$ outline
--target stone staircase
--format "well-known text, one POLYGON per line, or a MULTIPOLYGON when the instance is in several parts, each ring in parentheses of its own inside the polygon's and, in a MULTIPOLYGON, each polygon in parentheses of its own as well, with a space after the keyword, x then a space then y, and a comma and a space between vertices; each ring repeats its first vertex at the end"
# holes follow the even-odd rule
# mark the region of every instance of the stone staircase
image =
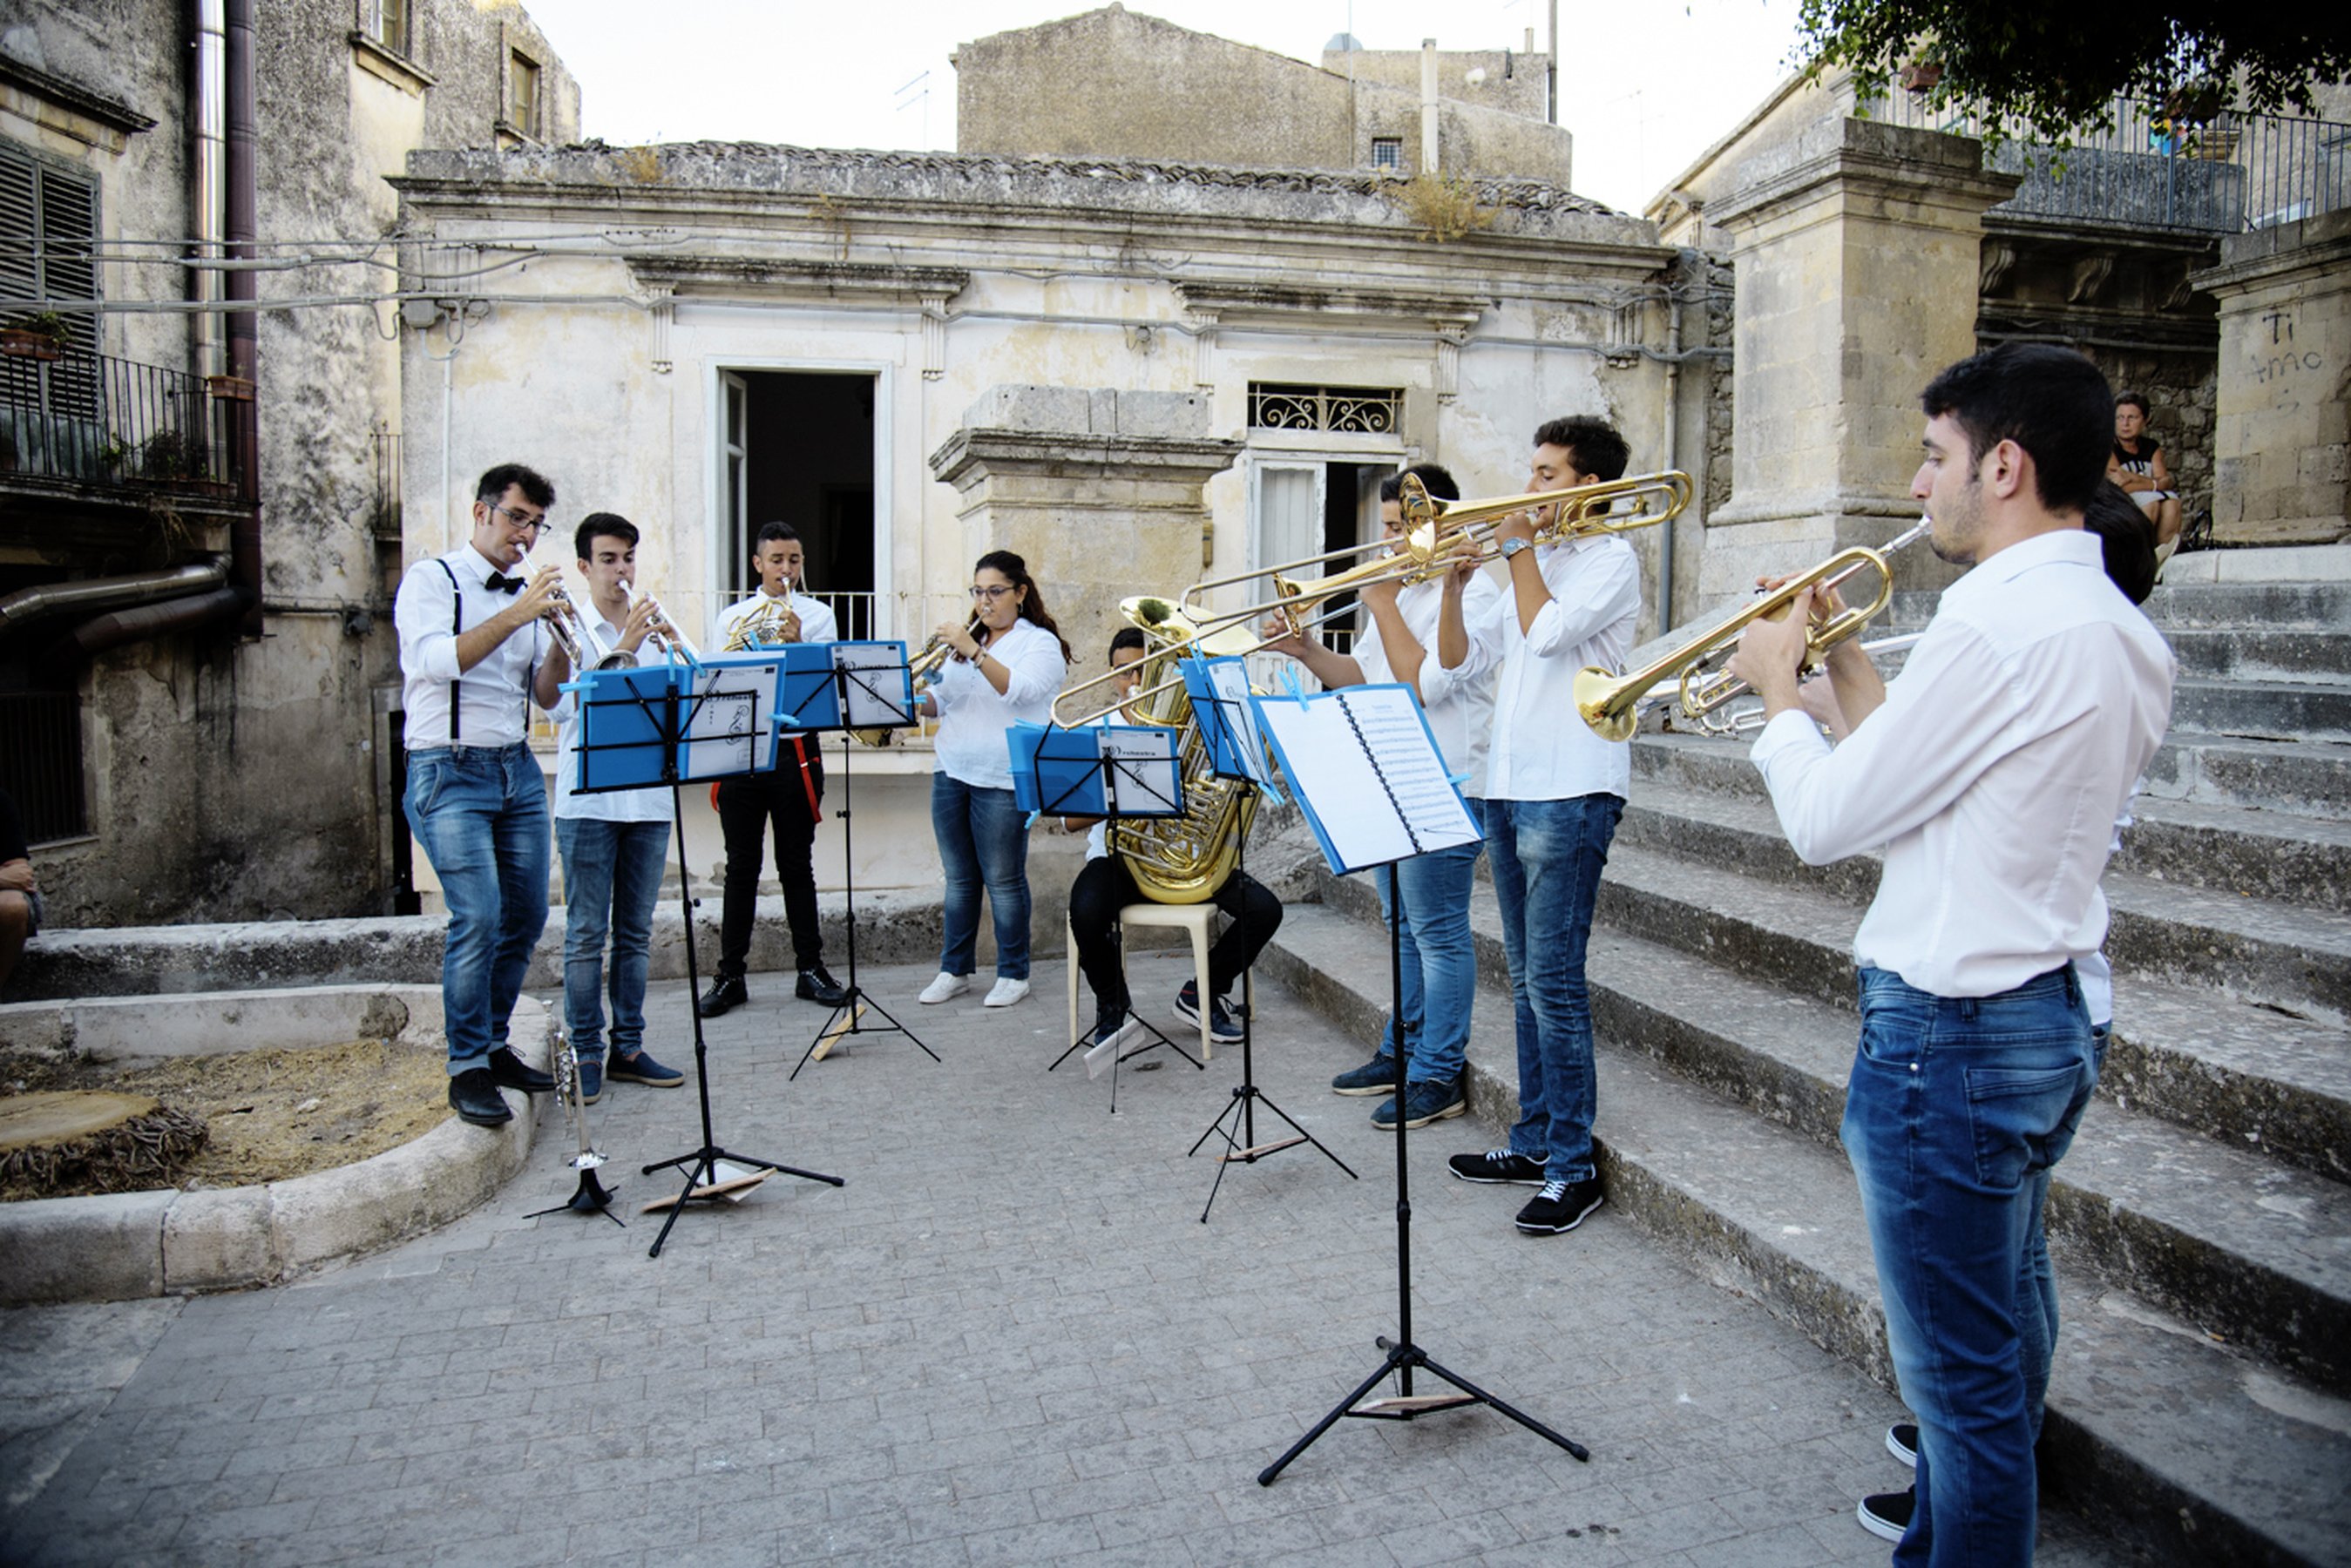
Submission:
MULTIPOLYGON (((2047 1213, 2064 1314, 2042 1457, 2047 1490, 2130 1548, 2167 1563, 2322 1563, 2351 1553, 2351 585, 2200 584, 2161 588, 2147 607, 2181 660, 2174 724, 2107 877, 2117 1020, 2098 1099, 2053 1185, 2047 1213)), ((1788 849, 1741 742, 1651 733, 1635 741, 1635 784, 1602 888, 1589 963, 1600 1052, 1598 1130, 1611 1205, 1681 1251, 1722 1287, 1750 1295, 1890 1386, 1882 1317, 1855 1182, 1835 1138, 1857 1027, 1848 943, 1878 876, 1872 860, 1807 868, 1788 849)), ((1371 1043, 1387 1005, 1386 945, 1366 881, 1316 874, 1320 903, 1292 909, 1266 968, 1371 1043)), ((1445 1147, 1479 1147, 1516 1113, 1507 973, 1490 889, 1482 881, 1472 911, 1483 977, 1471 1042, 1472 1107, 1492 1128, 1435 1128, 1445 1147)), ((1922 624, 1932 597, 1904 595, 1893 618, 1922 624)), ((1573 1240, 1540 1245, 1571 1279, 1573 1240)))

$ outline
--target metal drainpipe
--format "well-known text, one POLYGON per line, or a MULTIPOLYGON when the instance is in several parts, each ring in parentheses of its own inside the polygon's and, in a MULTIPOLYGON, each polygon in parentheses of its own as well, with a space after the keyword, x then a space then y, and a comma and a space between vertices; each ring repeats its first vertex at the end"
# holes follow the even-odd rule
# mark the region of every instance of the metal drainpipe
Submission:
MULTIPOLYGON (((1665 371, 1664 446, 1665 465, 1669 469, 1677 466, 1678 396, 1683 306, 1677 295, 1669 300, 1669 333, 1665 371)), ((1659 597, 1656 634, 1661 636, 1673 627, 1674 546, 1674 520, 1668 516, 1659 526, 1659 597)))
MULTIPOLYGON (((193 26, 191 213, 195 256, 204 260, 218 260, 225 221, 226 131, 226 37, 224 0, 193 0, 193 26)), ((223 316, 215 309, 193 312, 191 318, 198 373, 207 377, 226 373, 223 316)), ((190 296, 199 305, 216 305, 223 296, 224 274, 211 266, 190 269, 190 296)))
POLYGON ((224 587, 204 593, 109 611, 83 623, 49 648, 39 663, 39 672, 46 680, 61 685, 68 684, 80 667, 98 653, 111 648, 180 633, 197 631, 214 624, 235 619, 246 610, 243 591, 234 587, 224 587))
POLYGON ((11 634, 39 620, 77 612, 89 614, 160 600, 182 597, 222 587, 227 580, 227 559, 215 554, 173 568, 113 576, 36 586, 0 597, 0 635, 11 634))
MULTIPOLYGON (((225 0, 225 234, 230 257, 249 260, 255 256, 257 224, 256 154, 256 111, 254 0, 225 0)), ((265 634, 257 427, 260 404, 256 400, 236 407, 233 428, 243 472, 255 491, 254 505, 232 527, 232 585, 248 597, 238 629, 241 636, 257 639, 265 634)), ((256 381, 258 312, 248 308, 231 310, 226 325, 228 374, 249 383, 256 381)), ((239 268, 227 278, 226 297, 234 304, 257 300, 257 273, 239 268)))

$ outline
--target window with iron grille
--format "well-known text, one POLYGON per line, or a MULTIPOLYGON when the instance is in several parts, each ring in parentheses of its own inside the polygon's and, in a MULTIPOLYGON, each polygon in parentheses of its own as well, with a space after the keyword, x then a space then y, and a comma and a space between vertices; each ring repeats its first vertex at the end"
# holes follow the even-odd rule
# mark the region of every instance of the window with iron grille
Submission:
POLYGON ((1372 164, 1374 169, 1400 170, 1402 166, 1402 141, 1400 138, 1374 138, 1371 144, 1372 164))
POLYGON ((1258 429, 1311 431, 1367 434, 1395 434, 1399 428, 1402 389, 1254 382, 1249 385, 1249 426, 1258 429))
POLYGON ((35 845, 83 836, 88 833, 78 697, 73 692, 0 691, 0 733, 10 738, 0 749, 0 785, 16 803, 29 843, 35 845))

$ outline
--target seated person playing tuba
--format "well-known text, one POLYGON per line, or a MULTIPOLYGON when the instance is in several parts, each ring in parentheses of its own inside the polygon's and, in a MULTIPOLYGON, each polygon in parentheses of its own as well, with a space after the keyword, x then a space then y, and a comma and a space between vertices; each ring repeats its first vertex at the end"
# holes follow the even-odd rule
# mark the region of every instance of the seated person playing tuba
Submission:
MULTIPOLYGON (((1069 918, 1079 963, 1096 999, 1097 1019, 1085 1042, 1090 1048, 1116 1048, 1143 1029, 1133 1017, 1116 930, 1120 909, 1144 898, 1125 860, 1110 850, 1106 818, 1063 817, 1065 828, 1089 827, 1088 861, 1070 889, 1069 918)), ((1242 1024, 1224 997, 1278 930, 1283 915, 1280 900, 1259 883, 1236 869, 1210 896, 1230 921, 1209 951, 1208 1033, 1215 1043, 1240 1042, 1242 1024)), ((1135 670, 1116 684, 1123 699, 1134 691, 1148 643, 1140 628, 1123 628, 1112 640, 1108 658, 1113 670, 1135 670)), ((1198 1025, 1201 1004, 1196 980, 1186 981, 1172 1008, 1176 1019, 1198 1025)), ((1098 722, 1146 723, 1152 721, 1123 710, 1098 722)))

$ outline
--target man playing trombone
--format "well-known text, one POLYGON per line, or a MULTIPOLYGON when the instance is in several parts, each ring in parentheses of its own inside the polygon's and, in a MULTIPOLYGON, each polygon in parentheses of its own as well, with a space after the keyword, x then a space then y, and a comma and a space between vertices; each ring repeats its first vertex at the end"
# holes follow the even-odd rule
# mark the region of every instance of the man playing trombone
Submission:
POLYGON ((523 1064, 505 1044, 508 1023, 528 961, 548 916, 549 834, 544 779, 527 742, 529 709, 543 653, 541 620, 561 604, 559 567, 523 571, 526 554, 544 532, 556 493, 545 477, 519 463, 487 470, 476 485, 471 541, 452 553, 411 566, 395 597, 394 617, 403 677, 407 745, 406 821, 438 877, 449 913, 442 968, 450 1105, 469 1124, 496 1127, 512 1119, 500 1087, 539 1093, 553 1089, 553 1078, 523 1064))
MULTIPOLYGON (((849 995, 826 970, 812 862, 812 841, 821 810, 824 779, 820 753, 813 738, 788 735, 774 772, 724 779, 715 793, 726 853, 719 962, 713 982, 697 1004, 703 1017, 716 1017, 747 1001, 746 977, 761 863, 772 824, 775 862, 794 951, 797 997, 838 1008, 849 995)), ((796 530, 778 520, 761 525, 750 562, 758 579, 758 591, 720 613, 713 643, 718 648, 837 640, 836 619, 830 607, 800 591, 805 551, 796 530)))
MULTIPOLYGON (((676 1086, 684 1075, 643 1053, 643 1000, 648 974, 652 919, 669 849, 674 805, 667 791, 657 787, 576 794, 581 718, 576 699, 557 690, 570 678, 570 661, 559 643, 540 666, 539 701, 559 720, 555 827, 565 878, 564 1011, 566 1034, 578 1062, 580 1098, 590 1105, 600 1099, 607 1070, 603 997, 605 934, 611 934, 610 1076, 658 1086, 676 1086)), ((583 646, 634 659, 660 621, 656 601, 632 594, 640 531, 623 516, 601 511, 583 519, 574 534, 578 565, 589 586, 589 608, 582 612, 583 646)))
POLYGON ((2069 1145, 2096 1079, 2091 1024, 2077 965, 2098 952, 2107 920, 2099 884, 2116 821, 2168 724, 2174 666, 2162 639, 2105 576, 2099 541, 2081 528, 2111 445, 2112 397, 2101 373, 2077 352, 2012 343, 1953 365, 1925 389, 1925 459, 1914 480, 1938 556, 1971 568, 1948 590, 1896 680, 1885 684, 1850 638, 1827 665, 1850 735, 1834 749, 1798 706, 1813 597, 1800 592, 1783 621, 1750 620, 1729 667, 1762 699, 1768 721, 1751 753, 1793 848, 1810 865, 1885 847, 1881 886, 1855 938, 1862 1023, 1840 1136, 1858 1177, 1901 1393, 1917 1418, 1917 1501, 1896 1562, 2030 1563, 2035 1538, 2034 1397, 2046 1381, 2054 1340, 2055 1294, 2032 1256, 2033 1197, 2069 1145))
MULTIPOLYGON (((1537 545, 1534 515, 1521 512, 1495 529, 1510 585, 1489 618, 1502 656, 1487 766, 1483 825, 1512 980, 1520 1111, 1504 1148, 1450 1157, 1449 1169, 1465 1181, 1538 1187, 1515 1219, 1521 1231, 1548 1235, 1572 1230, 1603 1201, 1591 1138, 1596 1099, 1585 955, 1600 875, 1629 790, 1630 749, 1573 722, 1575 677, 1586 666, 1620 670, 1633 642, 1640 600, 1638 562, 1631 545, 1613 532, 1537 545)), ((1547 422, 1535 432, 1529 491, 1547 491, 1616 480, 1627 467, 1628 446, 1612 425, 1579 415, 1547 422)), ((1439 628, 1440 650, 1448 655, 1465 628, 1449 621, 1439 628)))
MULTIPOLYGON (((1328 688, 1395 681, 1413 688, 1450 771, 1466 776, 1464 792, 1473 822, 1480 818, 1493 708, 1496 631, 1489 619, 1500 595, 1490 577, 1468 562, 1434 581, 1402 587, 1395 577, 1366 582, 1357 592, 1371 620, 1347 653, 1336 652, 1312 634, 1280 636, 1284 623, 1268 621, 1269 649, 1299 659, 1328 688), (1441 625, 1458 633, 1449 662, 1439 650, 1441 625)), ((1403 1016, 1392 1019, 1372 1060, 1336 1077, 1331 1087, 1341 1096, 1387 1096, 1372 1117, 1375 1127, 1393 1130, 1399 1109, 1394 1096, 1396 1052, 1407 1060, 1405 1124, 1413 1129, 1467 1111, 1464 1066, 1478 978, 1468 909, 1480 843, 1473 843, 1412 857, 1375 874, 1384 913, 1392 914, 1399 898, 1403 1016)), ((1383 481, 1380 494, 1383 524, 1391 545, 1405 538, 1401 473, 1383 481)), ((1458 501, 1458 486, 1442 465, 1422 464, 1406 469, 1436 500, 1458 501)))

